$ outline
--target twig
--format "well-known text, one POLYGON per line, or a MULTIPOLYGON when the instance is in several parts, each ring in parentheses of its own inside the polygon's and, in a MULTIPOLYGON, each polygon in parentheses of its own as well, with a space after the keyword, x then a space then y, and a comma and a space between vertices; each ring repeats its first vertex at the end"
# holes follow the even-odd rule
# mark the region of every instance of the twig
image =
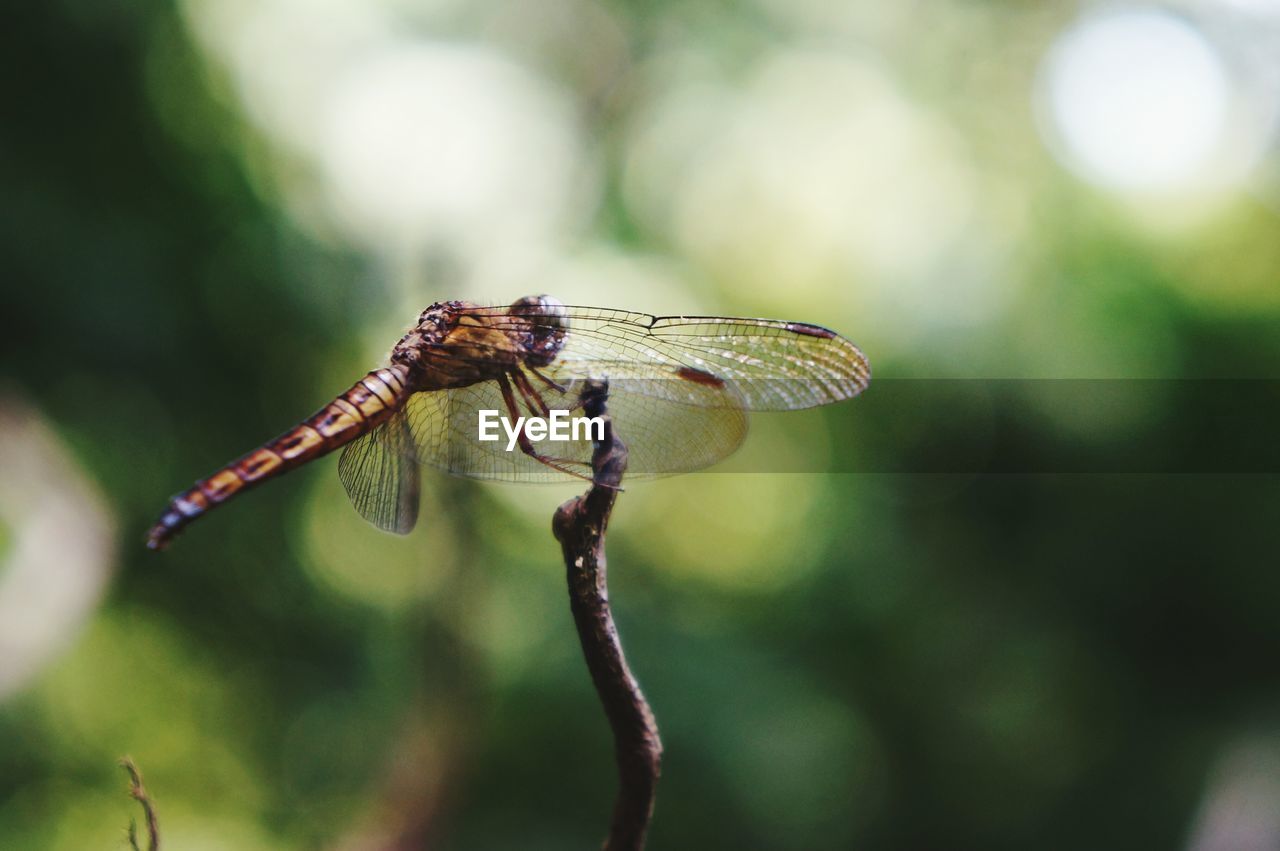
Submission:
POLYGON ((562 545, 572 613, 590 674, 613 732, 620 783, 608 835, 603 847, 607 851, 641 851, 654 806, 662 749, 655 718, 628 666, 610 610, 606 574, 605 532, 627 462, 627 448, 616 435, 606 409, 607 383, 591 383, 582 395, 586 416, 601 417, 605 420, 603 439, 597 443, 593 456, 593 484, 586 494, 561 504, 553 519, 553 532, 562 545))
MULTIPOLYGON (((138 769, 131 759, 127 757, 120 760, 120 764, 128 773, 130 780, 129 794, 142 805, 144 814, 148 839, 148 851, 158 851, 160 844, 158 822, 154 806, 144 787, 141 775, 138 769)), ((128 830, 128 840, 133 851, 140 851, 137 838, 136 823, 131 820, 128 830)))

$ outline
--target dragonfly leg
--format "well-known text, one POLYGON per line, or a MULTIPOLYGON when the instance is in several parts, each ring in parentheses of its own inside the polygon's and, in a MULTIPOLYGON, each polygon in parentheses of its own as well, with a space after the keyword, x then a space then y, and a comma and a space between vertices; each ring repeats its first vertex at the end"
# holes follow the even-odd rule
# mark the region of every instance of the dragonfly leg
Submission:
POLYGON ((569 389, 545 375, 535 367, 526 363, 525 368, 540 380, 548 387, 562 394, 567 393, 569 389))
MULTIPOLYGON (((511 382, 532 411, 547 417, 551 415, 550 409, 541 395, 531 384, 526 376, 518 370, 514 370, 512 374, 511 382)), ((589 462, 575 459, 553 458, 537 455, 538 459, 545 463, 548 459, 562 465, 578 467, 588 471, 592 468, 589 462)), ((580 475, 574 472, 575 476, 580 475)))
POLYGON ((550 417, 550 408, 533 387, 524 373, 518 370, 513 370, 511 374, 512 383, 533 413, 546 417, 550 417))
MULTIPOLYGON (((545 417, 550 417, 551 413, 549 406, 523 373, 517 370, 512 372, 512 383, 531 410, 545 417)), ((580 467, 585 470, 590 470, 591 466, 590 462, 573 459, 551 458, 551 460, 563 465, 580 467)), ((547 456, 540 456, 538 460, 547 460, 547 456)))
MULTIPOLYGON (((497 379, 510 417, 517 422, 520 416, 519 408, 512 390, 513 382, 519 387, 526 403, 530 405, 531 410, 547 410, 545 404, 522 376, 516 378, 520 373, 513 373, 510 381, 506 375, 500 374, 497 379), (533 400, 528 397, 531 392, 533 400)), ((591 475, 570 469, 570 465, 590 468, 590 464, 572 459, 555 458, 541 454, 530 440, 523 426, 516 436, 518 447, 527 455, 538 462, 567 475, 589 481, 593 480, 591 475)))

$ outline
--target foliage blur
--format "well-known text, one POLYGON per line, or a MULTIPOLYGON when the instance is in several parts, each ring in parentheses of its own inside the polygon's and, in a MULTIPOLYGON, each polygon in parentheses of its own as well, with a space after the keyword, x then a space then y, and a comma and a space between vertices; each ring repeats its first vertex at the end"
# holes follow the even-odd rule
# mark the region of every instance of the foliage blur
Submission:
POLYGON ((230 0, 56 1, 9 10, 3 44, 0 217, 0 848, 121 848, 132 810, 116 760, 129 753, 143 769, 171 849, 590 848, 604 832, 614 787, 610 740, 577 649, 549 516, 575 488, 484 485, 430 474, 420 528, 404 541, 377 533, 349 508, 329 458, 218 510, 158 557, 140 539, 170 493, 291 425, 374 365, 423 306, 449 297, 503 304, 527 293, 659 313, 763 315, 824 323, 860 343, 877 371, 866 396, 827 411, 759 417, 746 451, 811 472, 696 474, 628 488, 615 513, 609 545, 614 608, 631 660, 657 712, 667 747, 652 848, 1271 848, 1280 843, 1280 573, 1275 570, 1280 502, 1270 444, 1276 394, 1216 379, 1273 379, 1280 371, 1280 185, 1275 180, 1280 6, 1260 0, 1111 8, 1105 4, 717 2, 230 0), (1058 379, 1095 379, 1064 396, 1058 379), (1224 444, 1243 462, 1216 466, 1224 444))

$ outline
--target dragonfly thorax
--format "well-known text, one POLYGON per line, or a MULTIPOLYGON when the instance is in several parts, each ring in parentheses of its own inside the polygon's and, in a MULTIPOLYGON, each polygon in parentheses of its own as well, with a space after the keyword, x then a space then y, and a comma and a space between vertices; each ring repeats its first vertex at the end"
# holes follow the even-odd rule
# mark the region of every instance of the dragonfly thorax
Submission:
POLYGON ((418 378, 427 368, 430 352, 439 348, 455 325, 459 310, 469 305, 459 300, 433 304, 421 313, 415 326, 404 334, 392 350, 390 358, 392 364, 406 367, 412 380, 418 378))

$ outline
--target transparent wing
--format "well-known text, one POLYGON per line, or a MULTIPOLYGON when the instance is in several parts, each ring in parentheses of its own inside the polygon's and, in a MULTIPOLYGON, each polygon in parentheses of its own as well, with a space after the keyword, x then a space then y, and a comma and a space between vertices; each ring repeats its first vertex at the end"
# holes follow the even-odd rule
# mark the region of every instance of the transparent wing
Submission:
POLYGON ((419 511, 419 470, 414 455, 408 421, 402 412, 397 412, 390 419, 348 444, 343 450, 338 463, 339 476, 354 507, 367 520, 382 530, 406 535, 415 525, 419 511))
MULTIPOLYGON (((558 381, 608 374, 611 379, 678 380, 710 376, 731 386, 734 403, 749 410, 795 410, 852 398, 865 389, 870 381, 870 366, 864 355, 852 342, 818 325, 777 320, 687 316, 661 317, 602 308, 568 307, 566 311, 564 344, 555 359, 543 372, 558 381)), ((544 316, 514 316, 505 308, 476 308, 471 311, 488 324, 518 333, 530 323, 550 326, 555 320, 544 316)), ((655 390, 655 395, 666 395, 668 391, 655 390)))
MULTIPOLYGON (((629 448, 628 479, 649 478, 705 468, 730 455, 741 443, 747 431, 747 419, 741 405, 726 386, 683 381, 655 382, 651 379, 615 379, 609 374, 608 410, 618 435, 629 448)), ((479 412, 490 411, 516 425, 499 382, 487 381, 460 388, 418 393, 410 398, 404 410, 415 459, 452 473, 479 479, 546 482, 575 480, 573 476, 532 458, 517 445, 508 449, 510 438, 502 424, 490 430, 497 440, 480 440, 479 412)), ((584 416, 579 397, 582 381, 572 379, 556 389, 526 371, 524 377, 527 395, 512 386, 511 399, 518 417, 561 411, 568 418, 584 416)), ((575 440, 535 442, 534 450, 560 465, 590 478, 593 446, 588 429, 580 427, 575 440)))

